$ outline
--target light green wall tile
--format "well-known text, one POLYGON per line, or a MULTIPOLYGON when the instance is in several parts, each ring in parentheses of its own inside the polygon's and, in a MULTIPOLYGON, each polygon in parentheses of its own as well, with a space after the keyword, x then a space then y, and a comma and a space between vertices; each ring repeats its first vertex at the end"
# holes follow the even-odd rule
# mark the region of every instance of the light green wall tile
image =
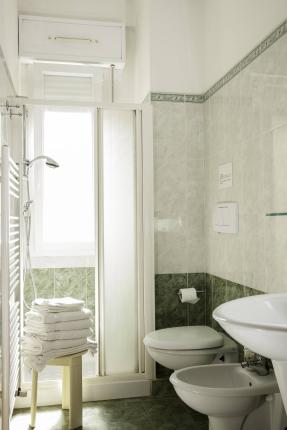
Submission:
POLYGON ((63 297, 68 296, 83 300, 86 302, 87 298, 87 268, 55 268, 55 297, 63 297))
MULTIPOLYGON (((37 293, 38 298, 50 298, 54 297, 54 269, 47 268, 49 269, 34 269, 32 271, 36 287, 37 293)), ((25 284, 25 301, 29 306, 34 298, 31 277, 29 271, 26 275, 25 284)))
MULTIPOLYGON (((37 290, 37 296, 43 298, 71 296, 85 301, 86 306, 90 308, 94 315, 95 307, 95 268, 57 268, 55 269, 49 268, 47 269, 33 269, 33 274, 37 290)), ((28 272, 25 279, 25 288, 24 292, 25 296, 25 301, 29 307, 30 306, 34 298, 31 278, 28 272)))
POLYGON ((87 268, 87 298, 86 305, 93 313, 94 316, 95 314, 95 306, 96 304, 95 299, 96 301, 95 292, 95 268, 91 267, 92 268, 87 268))

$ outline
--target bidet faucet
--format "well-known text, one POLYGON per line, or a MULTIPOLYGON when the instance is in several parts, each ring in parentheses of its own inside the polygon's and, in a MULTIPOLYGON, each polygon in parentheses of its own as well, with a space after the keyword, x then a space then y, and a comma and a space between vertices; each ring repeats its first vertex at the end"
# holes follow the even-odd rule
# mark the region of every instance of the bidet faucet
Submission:
POLYGON ((271 364, 270 360, 257 354, 245 349, 244 352, 244 356, 245 360, 241 364, 242 368, 244 368, 249 371, 253 371, 257 373, 258 375, 263 376, 270 374, 271 364))

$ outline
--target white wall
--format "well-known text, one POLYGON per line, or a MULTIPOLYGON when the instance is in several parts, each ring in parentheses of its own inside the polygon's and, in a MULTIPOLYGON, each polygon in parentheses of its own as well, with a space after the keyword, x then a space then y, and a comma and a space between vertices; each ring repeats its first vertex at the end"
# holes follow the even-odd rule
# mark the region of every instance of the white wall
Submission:
MULTIPOLYGON (((151 91, 155 92, 196 93, 204 92, 226 73, 287 17, 287 0, 228 0, 153 0, 150 4, 150 55, 151 91)), ((146 4, 145 0, 140 0, 146 4)))
POLYGON ((18 57, 18 21, 17 0, 0 0, 0 43, 6 62, 12 81, 16 91, 18 90, 19 80, 18 57))
POLYGON ((203 32, 203 2, 198 0, 153 0, 151 12, 151 91, 169 92, 197 93, 202 91, 203 87, 203 32))
MULTIPOLYGON (((117 21, 125 22, 126 26, 126 62, 124 70, 116 70, 115 75, 115 101, 121 103, 134 101, 135 37, 135 0, 81 0, 80 2, 77 0, 19 0, 19 13, 49 16, 60 16, 69 18, 117 21)), ((22 66, 22 81, 21 86, 22 90, 21 94, 33 97, 43 97, 43 72, 48 71, 58 73, 87 73, 93 76, 96 83, 96 88, 95 101, 102 102, 110 102, 111 91, 110 70, 106 69, 92 67, 72 66, 53 64, 55 65, 26 65, 22 66)))
MULTIPOLYGON (((116 20, 125 21, 128 27, 134 27, 128 38, 129 63, 134 62, 126 76, 122 76, 124 84, 118 86, 120 95, 125 93, 126 86, 135 85, 135 101, 142 101, 148 92, 202 93, 208 89, 267 35, 287 17, 287 4, 286 0, 211 0, 83 0, 19 0, 20 13, 26 13, 106 20, 116 20)), ((9 8, 14 4, 15 0, 9 0, 9 8)), ((0 4, 4 3, 8 4, 8 0, 0 0, 0 4)))
POLYGON ((44 15, 68 17, 81 19, 97 19, 106 20, 125 21, 127 25, 134 25, 133 0, 72 0, 19 0, 19 9, 20 13, 42 14, 44 15))
POLYGON ((151 0, 136 0, 136 41, 135 74, 135 97, 137 102, 142 102, 145 97, 151 90, 151 60, 150 56, 151 46, 151 0))
POLYGON ((204 0, 204 19, 205 45, 204 54, 205 58, 204 63, 204 86, 206 91, 211 86, 248 53, 263 39, 282 22, 287 18, 287 0, 204 0))

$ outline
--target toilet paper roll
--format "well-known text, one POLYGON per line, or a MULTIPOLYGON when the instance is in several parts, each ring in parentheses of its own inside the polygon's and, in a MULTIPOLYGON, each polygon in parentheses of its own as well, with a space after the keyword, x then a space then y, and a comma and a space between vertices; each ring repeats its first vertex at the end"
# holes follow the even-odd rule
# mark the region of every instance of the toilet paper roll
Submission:
POLYGON ((185 288, 179 290, 179 296, 182 303, 187 303, 194 304, 198 302, 199 300, 198 295, 197 297, 197 292, 195 288, 185 288))

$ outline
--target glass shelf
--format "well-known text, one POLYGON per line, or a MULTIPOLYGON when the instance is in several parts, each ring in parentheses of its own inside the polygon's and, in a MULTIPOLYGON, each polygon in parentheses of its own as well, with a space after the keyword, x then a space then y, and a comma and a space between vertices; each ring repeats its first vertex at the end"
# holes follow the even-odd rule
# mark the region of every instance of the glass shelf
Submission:
POLYGON ((287 212, 273 212, 272 213, 268 213, 265 215, 271 217, 280 216, 287 216, 287 212))

